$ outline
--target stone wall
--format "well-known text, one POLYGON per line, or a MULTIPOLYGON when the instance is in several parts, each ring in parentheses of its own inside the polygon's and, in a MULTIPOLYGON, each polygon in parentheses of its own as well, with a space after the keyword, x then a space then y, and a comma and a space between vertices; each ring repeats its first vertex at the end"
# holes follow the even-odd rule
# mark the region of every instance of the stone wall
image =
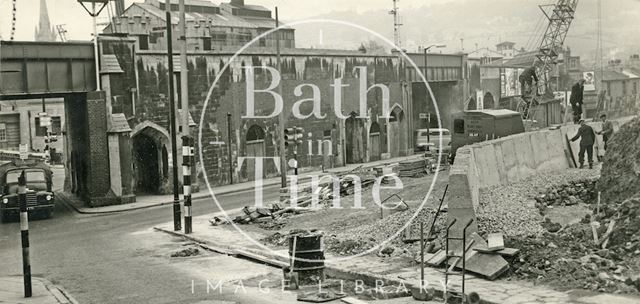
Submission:
MULTIPOLYGON (((344 121, 337 119, 333 111, 334 92, 331 86, 335 78, 341 78, 349 87, 343 88, 342 101, 342 114, 367 115, 371 118, 362 122, 367 136, 370 127, 375 122, 381 126, 380 154, 386 152, 386 134, 388 122, 382 116, 382 107, 380 89, 372 89, 367 96, 367 114, 360 113, 359 105, 358 84, 360 76, 353 68, 367 66, 367 85, 384 84, 390 88, 390 108, 395 106, 404 111, 408 110, 400 72, 403 68, 395 56, 376 56, 350 52, 315 50, 284 50, 281 58, 282 91, 285 102, 284 110, 291 111, 292 102, 311 97, 311 88, 304 87, 302 96, 294 96, 294 88, 302 83, 313 84, 320 89, 323 119, 288 120, 287 127, 297 126, 305 128, 305 140, 298 153, 300 165, 318 167, 326 161, 318 155, 317 140, 331 138, 333 152, 338 155, 342 148, 339 134, 343 128, 344 121), (309 131, 314 142, 314 156, 308 156, 307 140, 309 131)), ((204 52, 188 54, 189 111, 198 125, 202 122, 202 142, 206 144, 203 148, 203 156, 210 183, 225 184, 229 182, 229 163, 226 114, 232 113, 232 161, 247 154, 245 142, 247 130, 253 125, 259 125, 265 132, 265 156, 277 156, 276 127, 278 119, 245 119, 239 118, 246 113, 245 66, 276 67, 276 55, 255 52, 241 55, 230 62, 233 54, 220 52, 204 52), (219 78, 214 88, 209 92, 215 78, 219 78), (209 95, 209 100, 205 108, 205 101, 209 95), (228 69, 223 69, 228 62, 228 69)), ((167 72, 167 55, 150 51, 139 51, 135 57, 135 64, 125 64, 121 67, 125 72, 122 79, 128 79, 127 75, 137 75, 138 100, 133 104, 130 99, 122 98, 122 108, 135 107, 135 113, 130 120, 132 127, 145 121, 150 121, 168 130, 169 108, 167 94, 168 83, 167 72)), ((405 113, 399 129, 401 133, 396 156, 409 154, 408 144, 410 131, 405 122, 409 114, 405 113)), ((273 98, 267 94, 256 94, 256 113, 265 115, 273 112, 273 98)), ((256 69, 256 89, 266 88, 270 81, 269 75, 262 69, 256 69)), ((309 112, 311 102, 307 102, 301 111, 304 115, 309 112)), ((272 176, 276 167, 271 166, 267 169, 272 176)), ((240 171, 240 180, 249 177, 240 171)), ((200 129, 196 127, 192 134, 197 135, 200 129)), ((180 89, 178 84, 175 96, 179 96, 180 89)), ((365 142, 365 151, 370 150, 365 142)), ((127 63, 127 56, 121 55, 127 63)), ((366 155, 366 159, 370 159, 372 155, 366 155)), ((126 90, 126 86, 121 86, 122 90, 126 90)))

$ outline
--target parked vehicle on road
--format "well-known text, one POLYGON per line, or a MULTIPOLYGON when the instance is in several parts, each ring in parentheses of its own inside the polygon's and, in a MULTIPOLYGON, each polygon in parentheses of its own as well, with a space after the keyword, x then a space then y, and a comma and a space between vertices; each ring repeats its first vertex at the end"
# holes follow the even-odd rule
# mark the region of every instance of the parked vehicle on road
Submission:
POLYGON ((49 166, 41 162, 33 161, 22 161, 19 160, 0 165, 0 221, 1 219, 4 223, 11 214, 19 214, 20 210, 20 206, 18 192, 18 179, 24 170, 27 182, 26 189, 27 209, 29 213, 37 212, 42 214, 47 218, 51 217, 54 207, 54 194, 52 190, 52 172, 49 166))
POLYGON ((418 129, 416 132, 416 150, 421 151, 433 151, 438 152, 440 149, 440 137, 442 140, 442 151, 446 153, 450 152, 451 146, 450 147, 451 139, 451 134, 448 129, 440 128, 432 128, 430 129, 418 129))
POLYGON ((457 149, 460 147, 483 141, 495 139, 511 135, 525 132, 521 114, 519 112, 503 109, 488 109, 484 110, 478 110, 466 111, 454 118, 454 130, 451 144, 452 150, 450 162, 453 163, 457 149))

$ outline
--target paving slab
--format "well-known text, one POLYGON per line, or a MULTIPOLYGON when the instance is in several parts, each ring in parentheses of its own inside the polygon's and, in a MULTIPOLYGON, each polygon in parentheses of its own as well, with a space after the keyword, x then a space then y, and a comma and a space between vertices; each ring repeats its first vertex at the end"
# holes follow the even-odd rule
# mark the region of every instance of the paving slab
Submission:
POLYGON ((24 297, 24 293, 23 280, 22 276, 9 276, 5 277, 0 277, 0 303, 16 304, 20 303, 39 304, 73 304, 78 303, 64 291, 61 288, 42 278, 32 277, 32 295, 29 299, 24 297))

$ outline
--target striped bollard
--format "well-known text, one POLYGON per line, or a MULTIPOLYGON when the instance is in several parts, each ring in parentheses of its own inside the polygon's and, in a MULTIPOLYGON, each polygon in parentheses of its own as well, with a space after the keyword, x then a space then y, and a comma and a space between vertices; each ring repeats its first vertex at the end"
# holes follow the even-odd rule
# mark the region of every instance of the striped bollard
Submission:
POLYGON ((25 171, 23 170, 18 180, 19 189, 18 190, 20 206, 20 217, 21 239, 22 246, 23 268, 24 292, 26 298, 32 297, 31 271, 29 252, 29 237, 28 214, 27 208, 26 187, 27 182, 26 179, 25 171))
POLYGON ((191 170, 193 155, 194 154, 193 141, 189 136, 182 136, 182 151, 183 161, 182 165, 183 177, 184 215, 185 230, 185 234, 190 234, 192 231, 192 217, 191 180, 191 170))

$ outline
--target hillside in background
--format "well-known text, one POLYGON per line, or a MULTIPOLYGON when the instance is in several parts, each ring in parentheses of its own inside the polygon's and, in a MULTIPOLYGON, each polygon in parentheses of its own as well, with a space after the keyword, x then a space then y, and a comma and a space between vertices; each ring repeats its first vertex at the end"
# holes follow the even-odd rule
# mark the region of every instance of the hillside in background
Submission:
MULTIPOLYGON (((535 1, 494 0, 489 8, 485 1, 468 0, 413 7, 400 7, 403 26, 401 27, 403 48, 414 52, 420 44, 445 43, 448 47, 442 52, 456 52, 461 50, 463 37, 464 50, 468 52, 474 50, 476 46, 494 48, 496 43, 506 40, 516 42, 518 48, 535 49, 539 44, 539 38, 546 27, 547 22, 535 1)), ((627 58, 629 54, 640 52, 640 1, 623 0, 625 1, 603 1, 603 41, 605 49, 605 58, 627 58)), ((361 31, 334 24, 310 24, 297 26, 297 44, 302 47, 337 48, 350 48, 355 49, 364 41, 375 38, 375 36, 361 31)), ((587 62, 595 55, 597 32, 597 0, 582 0, 579 4, 575 19, 565 44, 571 47, 575 54, 582 55, 587 62)), ((319 15, 311 18, 344 20, 366 27, 393 41, 392 16, 385 10, 374 10, 359 12, 337 10, 331 13, 319 15)))

